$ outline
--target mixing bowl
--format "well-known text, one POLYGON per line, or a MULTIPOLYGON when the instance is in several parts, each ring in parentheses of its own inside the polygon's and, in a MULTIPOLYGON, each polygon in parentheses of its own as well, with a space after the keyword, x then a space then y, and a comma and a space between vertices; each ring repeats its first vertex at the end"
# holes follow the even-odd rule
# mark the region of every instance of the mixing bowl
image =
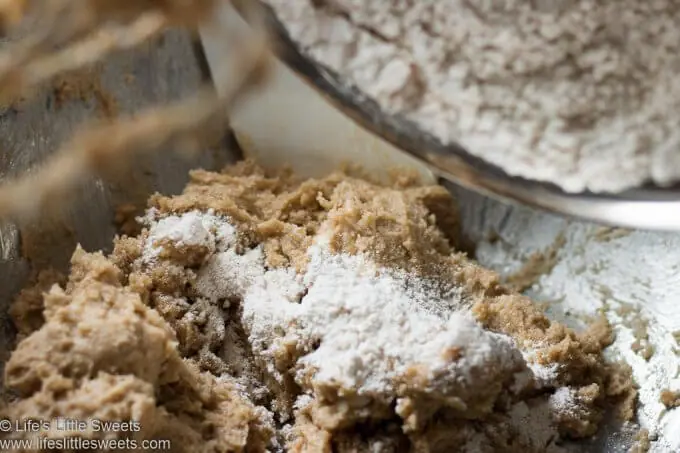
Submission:
MULTIPOLYGON (((544 262, 542 270, 526 286, 526 292, 539 301, 544 301, 550 314, 578 328, 588 315, 604 312, 614 323, 618 341, 608 351, 613 360, 623 358, 633 365, 634 375, 640 385, 642 425, 659 435, 651 451, 677 451, 680 447, 677 410, 666 412, 658 401, 660 389, 680 389, 677 374, 680 362, 674 353, 678 345, 673 333, 680 329, 680 310, 674 290, 680 282, 680 234, 608 229, 589 223, 571 221, 529 208, 505 204, 449 185, 460 201, 463 228, 480 262, 508 276, 529 263, 544 262), (653 351, 648 360, 632 350, 636 330, 622 309, 647 322, 647 340, 653 351)), ((60 220, 19 227, 5 224, 0 227, 0 299, 4 321, 0 332, 4 359, 12 343, 13 330, 6 314, 11 299, 24 284, 31 266, 52 265, 65 270, 74 247, 79 242, 86 250, 109 249, 114 232, 114 208, 121 202, 140 202, 154 190, 176 194, 187 181, 187 170, 196 167, 215 169, 240 157, 241 152, 272 168, 287 163, 301 174, 310 176, 322 174, 350 160, 379 177, 387 168, 408 167, 420 173, 423 179, 433 181, 437 178, 426 166, 359 127, 331 106, 283 64, 277 64, 269 85, 232 116, 234 142, 229 138, 220 149, 208 150, 192 161, 165 155, 138 164, 130 179, 135 183, 117 186, 94 181, 82 190, 77 200, 60 220)), ((104 89, 115 99, 121 111, 132 111, 146 104, 165 101, 195 89, 206 75, 189 39, 184 33, 170 32, 164 39, 136 52, 115 57, 106 62, 98 76, 104 89)), ((4 153, 0 161, 0 175, 5 176, 28 169, 50 152, 82 121, 98 113, 95 103, 77 98, 57 106, 49 89, 0 116, 0 137, 4 153)), ((585 451, 627 451, 636 430, 611 423, 593 440, 575 447, 585 451)), ((209 67, 219 87, 220 67, 209 67)))
MULTIPOLYGON (((500 168, 473 155, 460 144, 445 145, 409 121, 397 115, 388 114, 375 102, 357 89, 345 83, 338 74, 308 58, 289 37, 284 27, 265 3, 259 0, 238 1, 221 3, 215 26, 217 30, 240 25, 233 17, 232 2, 241 11, 254 6, 264 18, 265 28, 272 38, 277 57, 310 86, 350 119, 429 167, 437 176, 498 200, 515 202, 567 216, 623 227, 676 231, 680 230, 680 186, 668 187, 645 186, 613 194, 588 192, 576 193, 567 193, 555 185, 508 175, 500 168)), ((204 41, 212 39, 204 34, 204 41)))

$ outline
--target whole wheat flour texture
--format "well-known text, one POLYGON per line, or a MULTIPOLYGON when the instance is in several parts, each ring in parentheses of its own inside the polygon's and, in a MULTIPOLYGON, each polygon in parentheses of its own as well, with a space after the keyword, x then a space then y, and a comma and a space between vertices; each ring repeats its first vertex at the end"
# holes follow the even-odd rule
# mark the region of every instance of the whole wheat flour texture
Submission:
POLYGON ((468 0, 415 1, 389 0, 268 0, 292 37, 310 57, 339 73, 342 78, 375 100, 388 113, 401 114, 444 143, 457 142, 473 154, 505 170, 508 174, 556 184, 567 191, 616 192, 648 182, 667 184, 680 177, 680 133, 677 129, 680 101, 680 79, 676 78, 680 61, 680 9, 676 0, 636 1, 632 0, 490 1, 468 0))

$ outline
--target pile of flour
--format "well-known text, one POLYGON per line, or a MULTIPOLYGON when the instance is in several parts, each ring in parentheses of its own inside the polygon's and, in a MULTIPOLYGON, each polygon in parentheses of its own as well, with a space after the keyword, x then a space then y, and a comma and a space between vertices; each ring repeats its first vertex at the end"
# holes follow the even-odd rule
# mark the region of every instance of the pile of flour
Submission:
POLYGON ((456 0, 421 2, 384 0, 267 0, 305 53, 331 69, 379 103, 386 112, 403 115, 446 144, 456 142, 475 155, 504 169, 508 174, 557 184, 567 191, 615 192, 651 181, 664 185, 680 178, 680 132, 677 127, 680 110, 680 10, 674 0, 639 2, 634 0, 496 1, 456 0))
MULTIPOLYGON (((226 219, 209 212, 196 211, 160 218, 152 209, 142 221, 149 227, 142 260, 149 262, 159 258, 165 247, 206 247, 210 253, 203 265, 196 270, 194 287, 199 296, 219 306, 230 300, 239 299, 242 305, 242 319, 253 354, 267 364, 269 374, 282 383, 283 379, 275 364, 293 344, 298 352, 296 380, 307 393, 300 396, 297 406, 302 407, 310 402, 317 386, 351 389, 360 397, 389 401, 397 395, 395 380, 414 366, 422 366, 431 380, 424 389, 430 396, 458 395, 464 401, 488 394, 500 381, 513 380, 512 391, 519 393, 532 386, 558 388, 554 394, 539 401, 531 408, 521 400, 508 411, 511 426, 527 445, 534 445, 555 453, 563 451, 554 443, 559 437, 552 420, 579 407, 569 389, 556 384, 554 370, 531 363, 531 351, 521 351, 510 337, 484 330, 467 311, 466 303, 458 288, 443 289, 406 272, 380 267, 367 256, 330 253, 322 235, 308 250, 310 260, 306 270, 300 274, 292 269, 267 269, 261 245, 246 250, 238 247, 238 232, 226 219), (447 351, 463 354, 459 359, 452 361, 447 351)), ((463 451, 475 452, 490 443, 485 434, 473 432, 463 451)))
MULTIPOLYGON (((395 393, 395 380, 417 364, 424 366, 429 376, 437 376, 428 391, 435 394, 455 388, 459 392, 470 391, 485 383, 488 387, 517 370, 524 370, 523 358, 509 337, 483 330, 461 306, 443 316, 435 315, 436 309, 428 310, 426 305, 439 306, 452 304, 420 285, 407 289, 405 277, 379 268, 364 256, 332 255, 321 245, 310 247, 311 260, 307 271, 299 277, 299 283, 307 292, 299 301, 291 302, 280 279, 271 280, 271 275, 278 276, 281 271, 270 271, 244 295, 244 322, 249 326, 254 349, 272 357, 292 339, 308 352, 298 362, 301 367, 299 378, 303 381, 307 373, 313 372, 315 385, 333 385, 355 390, 362 394, 388 398, 395 393), (444 353, 451 349, 463 350, 463 357, 454 363, 444 353), (290 329, 289 325, 298 325, 298 329, 290 329)), ((410 285, 418 284, 412 278, 410 285)))

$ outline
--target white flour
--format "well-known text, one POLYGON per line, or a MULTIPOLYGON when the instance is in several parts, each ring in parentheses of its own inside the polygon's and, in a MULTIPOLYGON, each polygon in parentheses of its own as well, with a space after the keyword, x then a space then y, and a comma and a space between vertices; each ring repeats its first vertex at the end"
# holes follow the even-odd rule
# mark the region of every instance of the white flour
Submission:
POLYGON ((637 1, 633 0, 501 1, 459 0, 408 2, 393 0, 268 0, 295 41, 312 57, 335 71, 376 101, 388 112, 401 114, 445 143, 458 142, 473 154, 504 169, 508 174, 555 183, 568 191, 618 191, 650 180, 663 184, 680 177, 680 132, 677 127, 680 103, 680 10, 674 0, 637 1))
MULTIPOLYGON (((313 369, 315 383, 329 385, 333 384, 355 389, 361 393, 390 396, 395 394, 394 379, 406 372, 407 368, 421 363, 430 375, 438 376, 437 380, 462 392, 486 380, 491 383, 521 367, 522 357, 509 338, 485 331, 467 315, 460 312, 449 313, 445 319, 421 309, 406 294, 401 280, 385 273, 363 257, 330 254, 317 245, 310 250, 311 261, 302 281, 309 291, 286 315, 279 307, 290 303, 278 294, 278 286, 256 286, 244 297, 244 316, 253 336, 270 344, 276 344, 277 338, 272 336, 271 322, 279 316, 278 325, 283 329, 289 322, 292 313, 300 326, 295 335, 305 346, 319 343, 318 347, 301 358, 298 363, 302 366, 300 378, 313 369), (452 364, 446 360, 444 353, 448 348, 462 349, 464 358, 452 364)), ((434 294, 420 293, 420 297, 431 304, 439 303, 434 294)), ((433 394, 444 389, 431 388, 433 394)))
POLYGON ((562 218, 524 208, 517 208, 474 196, 462 196, 461 218, 465 229, 478 244, 476 257, 485 266, 509 275, 520 268, 525 258, 552 245, 557 234, 566 237, 566 243, 559 251, 559 260, 552 272, 543 276, 529 294, 537 300, 548 301, 550 316, 573 325, 582 316, 592 316, 603 310, 615 329, 616 340, 607 352, 612 360, 623 360, 632 366, 634 380, 639 386, 638 422, 655 438, 650 449, 651 453, 667 453, 680 451, 680 407, 668 411, 660 401, 661 392, 666 389, 680 390, 680 343, 671 333, 680 331, 680 303, 676 289, 680 284, 680 235, 673 233, 659 233, 639 231, 606 235, 606 229, 584 223, 566 221, 562 218), (649 327, 645 330, 655 351, 648 362, 631 348, 635 341, 630 320, 650 319, 649 327), (499 239, 492 242, 483 239, 492 230, 499 239), (624 318, 619 312, 623 305, 633 308, 624 318))
POLYGON ((164 240, 171 241, 176 247, 189 246, 205 246, 211 253, 217 250, 226 250, 236 242, 236 230, 224 220, 210 212, 204 213, 197 211, 192 211, 180 216, 167 216, 159 219, 156 209, 150 209, 145 216, 136 219, 142 224, 149 227, 149 234, 144 252, 143 261, 148 262, 155 260, 161 252, 159 242, 164 240))
POLYGON ((577 396, 574 390, 567 387, 562 387, 557 389, 551 397, 549 401, 549 405, 557 410, 561 412, 572 413, 576 410, 576 400, 577 396))
MULTIPOLYGON (((463 403, 478 396, 480 387, 492 392, 496 382, 509 380, 511 389, 517 393, 533 383, 548 386, 556 370, 531 364, 532 351, 520 351, 509 337, 483 330, 468 312, 460 290, 439 288, 412 275, 380 268, 368 257, 330 254, 321 237, 308 251, 311 261, 302 275, 291 269, 266 270, 262 247, 236 252, 236 231, 224 219, 209 213, 194 212, 160 219, 151 213, 144 219, 150 228, 145 251, 146 260, 155 258, 166 239, 193 245, 210 247, 211 254, 197 272, 195 288, 198 294, 214 304, 234 298, 242 300, 243 320, 253 352, 266 361, 270 376, 281 378, 276 366, 285 351, 296 351, 294 357, 298 381, 309 394, 318 386, 339 387, 356 390, 358 397, 396 403, 397 413, 402 407, 394 381, 414 366, 419 366, 428 378, 423 390, 433 397, 456 395, 463 403), (460 351, 462 356, 454 361, 447 357, 448 351, 460 351)), ((536 410, 529 410, 523 403, 512 409, 510 427, 531 445, 550 445, 548 452, 562 451, 552 444, 558 437, 550 417, 570 408, 560 388, 554 396, 537 400, 536 410), (566 402, 560 405, 552 400, 566 402)), ((485 436, 471 432, 466 451, 473 451, 479 446, 490 445, 485 436)), ((310 401, 310 396, 303 394, 296 405, 301 408, 310 401)))
POLYGON ((257 279, 262 277, 264 273, 264 258, 260 247, 248 251, 244 254, 238 254, 232 249, 213 255, 199 271, 195 288, 205 297, 214 302, 223 299, 239 298, 244 296, 248 289, 257 279))

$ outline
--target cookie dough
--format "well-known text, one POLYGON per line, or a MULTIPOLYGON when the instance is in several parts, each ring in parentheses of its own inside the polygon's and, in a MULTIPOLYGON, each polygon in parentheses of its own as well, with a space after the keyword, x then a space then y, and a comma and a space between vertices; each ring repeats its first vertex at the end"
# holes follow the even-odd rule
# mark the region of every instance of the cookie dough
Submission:
MULTIPOLYGON (((38 327, 32 317, 16 318, 22 332, 32 331, 17 346, 5 368, 5 384, 16 396, 2 410, 2 417, 20 423, 27 419, 50 420, 61 418, 77 420, 134 421, 139 423, 140 431, 102 432, 65 431, 54 428, 45 432, 20 432, 4 433, 9 437, 36 437, 41 435, 56 439, 79 436, 97 439, 141 440, 158 439, 170 440, 174 451, 264 451, 272 432, 257 408, 244 397, 233 383, 200 371, 197 366, 179 355, 174 333, 158 312, 144 304, 140 295, 123 275, 120 269, 101 253, 89 254, 78 248, 73 255, 71 276, 65 286, 54 285, 44 296, 43 323, 38 327)), ((23 293, 14 307, 33 302, 33 294, 23 293)))
MULTIPOLYGON (((152 196, 138 235, 119 237, 110 256, 76 249, 69 278, 45 274, 36 287, 24 291, 12 308, 20 340, 5 369, 5 384, 10 395, 1 415, 11 419, 60 417, 140 422, 141 432, 106 433, 116 438, 171 439, 173 451, 238 452, 264 451, 321 452, 484 452, 488 451, 559 452, 564 441, 592 436, 598 429, 606 409, 616 405, 622 418, 631 418, 636 396, 627 367, 605 363, 602 352, 614 335, 604 319, 579 333, 549 319, 530 300, 502 284, 497 274, 478 266, 461 252, 456 201, 440 186, 421 186, 411 177, 396 178, 393 184, 381 184, 340 171, 320 179, 301 180, 287 170, 270 175, 248 160, 218 172, 192 171, 190 183, 180 196, 152 196)), ((80 436, 98 438, 102 433, 81 431, 80 436)))

